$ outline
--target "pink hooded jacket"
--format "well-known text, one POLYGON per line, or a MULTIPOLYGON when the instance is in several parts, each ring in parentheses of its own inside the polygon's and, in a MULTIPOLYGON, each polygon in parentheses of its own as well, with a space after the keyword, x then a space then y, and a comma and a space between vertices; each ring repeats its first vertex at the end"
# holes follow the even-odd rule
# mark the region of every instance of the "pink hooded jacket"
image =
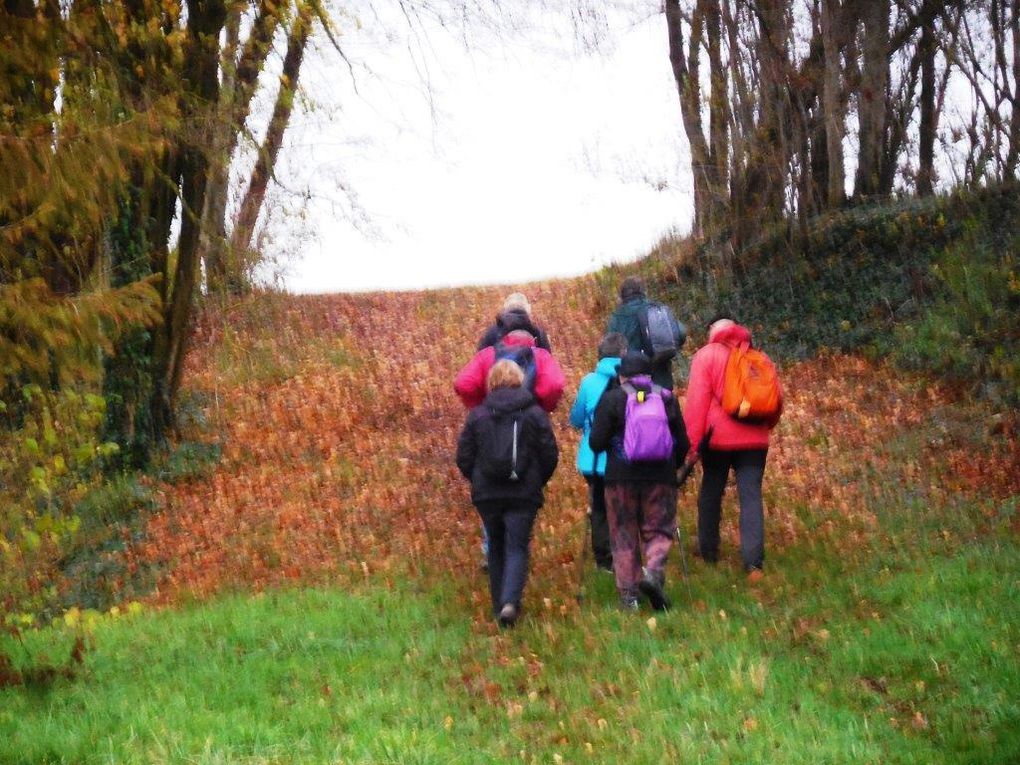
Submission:
POLYGON ((714 429, 709 442, 710 449, 721 451, 731 451, 768 448, 770 432, 776 423, 748 423, 739 421, 729 415, 722 409, 720 401, 723 388, 723 377, 731 348, 751 339, 750 331, 736 323, 722 328, 712 334, 708 343, 696 352, 692 360, 684 410, 684 419, 692 449, 696 449, 709 426, 714 429))
MULTIPOLYGON (((536 346, 534 337, 528 336, 522 337, 512 333, 504 337, 502 342, 508 345, 524 345, 532 347, 535 363, 534 395, 540 406, 547 412, 552 412, 558 404, 565 387, 565 375, 555 359, 548 351, 536 346)), ((495 361, 495 346, 489 346, 479 351, 457 375, 454 382, 455 392, 469 409, 479 405, 484 401, 487 392, 486 385, 487 376, 495 361)))

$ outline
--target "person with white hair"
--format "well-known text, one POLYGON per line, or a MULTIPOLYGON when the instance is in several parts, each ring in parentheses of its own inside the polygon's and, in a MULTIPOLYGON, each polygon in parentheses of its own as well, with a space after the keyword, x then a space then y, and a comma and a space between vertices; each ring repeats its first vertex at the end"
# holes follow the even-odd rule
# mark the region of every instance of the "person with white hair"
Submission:
POLYGON ((479 342, 476 350, 481 350, 487 347, 495 346, 509 333, 516 330, 523 330, 534 336, 536 347, 552 352, 547 332, 532 320, 532 311, 530 303, 525 295, 517 291, 507 296, 500 311, 493 325, 486 330, 479 342))
POLYGON ((705 434, 710 432, 707 448, 700 453, 692 452, 688 459, 702 459, 703 475, 698 498, 698 553, 707 563, 715 563, 719 557, 721 506, 730 470, 735 474, 740 507, 739 522, 741 558, 750 583, 757 583, 763 576, 764 556, 764 512, 762 496, 762 484, 771 431, 778 422, 779 414, 765 421, 743 421, 729 414, 722 407, 725 372, 733 347, 751 347, 751 332, 738 324, 726 313, 719 313, 709 324, 708 341, 692 358, 684 414, 688 438, 692 446, 700 444, 705 434))

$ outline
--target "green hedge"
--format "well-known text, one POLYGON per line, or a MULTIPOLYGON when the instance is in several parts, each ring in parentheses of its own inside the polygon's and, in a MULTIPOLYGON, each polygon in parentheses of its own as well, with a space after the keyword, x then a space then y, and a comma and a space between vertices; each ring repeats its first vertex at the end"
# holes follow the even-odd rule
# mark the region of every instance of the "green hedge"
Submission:
POLYGON ((1001 405, 1015 407, 1020 401, 1020 365, 1015 348, 1020 337, 1020 278, 1018 274, 1020 239, 1020 189, 1013 184, 922 200, 913 198, 852 208, 812 220, 806 232, 777 231, 741 253, 729 253, 723 248, 674 240, 663 243, 640 268, 651 280, 650 292, 673 303, 679 315, 691 325, 694 342, 704 341, 704 324, 717 310, 728 309, 753 330, 758 343, 783 359, 807 358, 824 349, 888 356, 909 367, 927 370, 957 382, 974 386, 1001 405))

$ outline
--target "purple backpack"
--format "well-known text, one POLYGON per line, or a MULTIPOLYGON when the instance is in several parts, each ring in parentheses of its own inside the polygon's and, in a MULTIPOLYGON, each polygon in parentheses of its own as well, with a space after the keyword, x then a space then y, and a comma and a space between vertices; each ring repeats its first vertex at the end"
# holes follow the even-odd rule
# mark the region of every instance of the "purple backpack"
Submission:
MULTIPOLYGON (((622 387, 627 394, 623 448, 624 456, 628 461, 637 462, 663 461, 669 459, 674 447, 674 441, 669 426, 664 404, 664 398, 672 394, 657 385, 652 385, 650 391, 641 390, 626 382, 622 387)), ((634 378, 640 383, 644 378, 634 378)))

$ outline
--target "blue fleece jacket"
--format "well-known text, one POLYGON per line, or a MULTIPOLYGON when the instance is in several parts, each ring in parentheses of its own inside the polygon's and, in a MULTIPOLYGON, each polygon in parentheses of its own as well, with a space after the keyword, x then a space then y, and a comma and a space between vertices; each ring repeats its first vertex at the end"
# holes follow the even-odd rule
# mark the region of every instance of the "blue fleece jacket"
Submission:
POLYGON ((599 361, 594 372, 588 374, 582 380, 575 400, 571 408, 569 419, 572 426, 583 431, 576 462, 578 470, 584 475, 604 475, 606 464, 606 453, 599 454, 597 465, 588 441, 595 410, 601 397, 611 382, 617 378, 617 367, 622 359, 615 357, 605 357, 599 361))

